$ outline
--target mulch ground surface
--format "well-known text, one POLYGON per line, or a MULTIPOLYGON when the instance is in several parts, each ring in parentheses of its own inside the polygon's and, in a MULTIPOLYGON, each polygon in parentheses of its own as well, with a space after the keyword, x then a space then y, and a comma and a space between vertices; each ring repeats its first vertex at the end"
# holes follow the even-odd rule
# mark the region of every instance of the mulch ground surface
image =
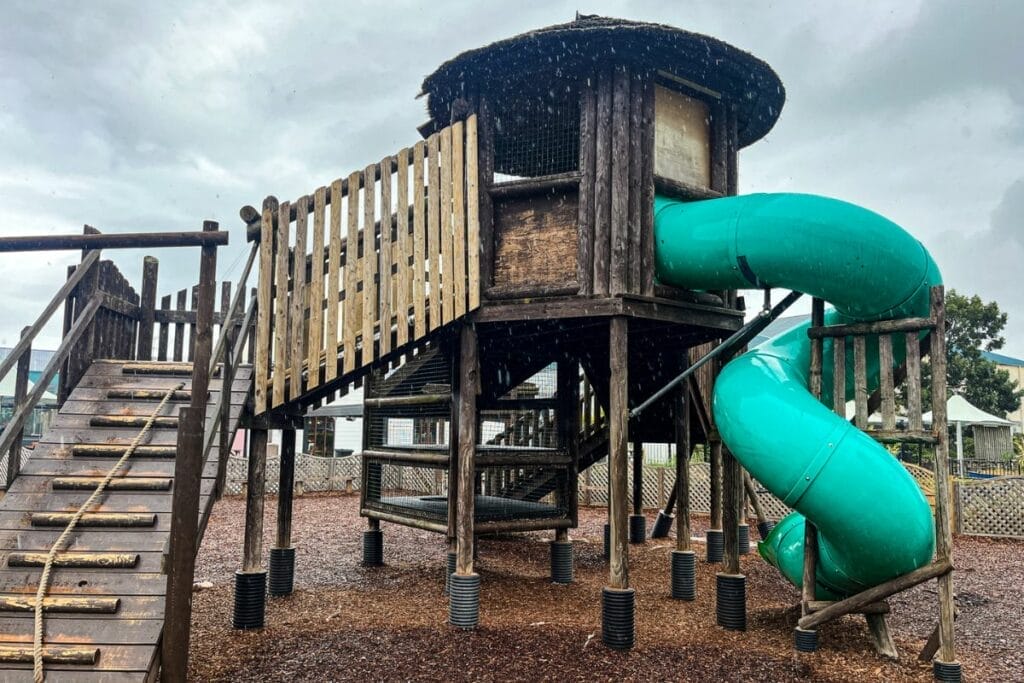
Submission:
MULTIPOLYGON (((442 595, 445 547, 441 536, 385 523, 385 568, 364 568, 359 565, 365 521, 358 516, 358 496, 311 496, 295 500, 293 542, 297 549, 295 592, 290 597, 269 599, 264 630, 248 632, 232 630, 233 575, 240 565, 245 502, 228 497, 216 504, 199 556, 195 580, 212 582, 214 587, 194 593, 190 679, 198 681, 762 681, 932 681, 931 666, 915 659, 936 621, 935 581, 891 599, 890 627, 902 654, 897 663, 874 654, 863 618, 849 616, 822 628, 818 653, 798 656, 791 644, 799 593, 754 553, 742 558, 748 593, 748 630, 742 633, 725 631, 714 624, 715 567, 702 562, 703 545, 695 544, 698 555, 698 600, 689 604, 669 598, 669 555, 675 540, 650 541, 630 547, 630 582, 637 590, 636 647, 629 653, 611 652, 600 643, 600 594, 608 576, 601 556, 604 509, 581 509, 580 528, 574 531, 576 582, 565 587, 549 582, 549 532, 481 539, 476 568, 482 579, 480 628, 466 633, 447 626, 447 599, 442 595)), ((1024 657, 1016 643, 1024 629, 1024 543, 958 537, 955 548, 958 652, 967 680, 1022 681, 1024 657)), ((274 545, 275 502, 267 500, 265 550, 274 545)), ((702 537, 708 520, 695 518, 693 533, 702 537)))

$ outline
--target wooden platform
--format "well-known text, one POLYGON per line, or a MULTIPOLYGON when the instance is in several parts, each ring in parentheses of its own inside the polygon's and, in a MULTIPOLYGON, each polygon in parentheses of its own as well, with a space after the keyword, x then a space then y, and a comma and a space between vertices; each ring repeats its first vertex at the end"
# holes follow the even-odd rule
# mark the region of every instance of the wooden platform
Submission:
MULTIPOLYGON (((154 681, 163 622, 166 575, 161 572, 168 540, 175 459, 160 449, 148 448, 134 455, 93 513, 104 518, 155 517, 153 525, 86 527, 76 530, 64 554, 66 560, 53 568, 45 622, 45 644, 56 652, 99 650, 94 662, 90 658, 54 657, 45 665, 49 681, 154 681)), ((32 606, 41 568, 30 565, 35 553, 46 553, 64 528, 39 525, 44 513, 72 513, 90 496, 92 486, 115 464, 117 456, 104 449, 75 448, 82 445, 127 447, 139 430, 131 418, 148 418, 166 391, 185 381, 185 386, 164 409, 163 415, 176 418, 179 409, 187 405, 191 382, 181 363, 166 363, 168 375, 151 369, 161 363, 147 363, 147 373, 124 372, 124 362, 98 361, 85 374, 24 466, 21 474, 0 501, 0 652, 16 653, 27 648, 30 657, 0 657, 0 680, 31 680, 32 606), (95 416, 123 417, 96 425, 95 416)), ((231 395, 231 430, 235 431, 252 382, 252 368, 244 365, 237 370, 231 395)), ((205 465, 200 494, 201 530, 212 506, 218 451, 216 439, 205 465)), ((151 431, 146 446, 175 446, 177 428, 167 427, 151 431)), ((211 417, 222 387, 219 379, 212 379, 207 411, 211 417)))

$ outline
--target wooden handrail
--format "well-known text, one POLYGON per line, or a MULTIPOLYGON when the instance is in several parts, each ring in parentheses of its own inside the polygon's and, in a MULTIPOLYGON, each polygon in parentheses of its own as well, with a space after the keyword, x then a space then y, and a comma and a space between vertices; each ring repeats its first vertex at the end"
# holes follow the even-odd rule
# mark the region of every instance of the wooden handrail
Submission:
POLYGON ((37 319, 0 364, 0 380, 4 377, 14 365, 48 321, 57 308, 62 304, 70 293, 97 263, 101 254, 97 251, 91 251, 87 255, 50 301, 37 319))
POLYGON ((215 246, 228 244, 228 233, 224 231, 208 231, 202 232, 132 233, 24 236, 0 238, 0 252, 11 252, 97 249, 215 246))
MULTIPOLYGON (((245 293, 245 286, 259 250, 258 243, 253 245, 248 259, 239 278, 238 285, 235 290, 234 295, 228 310, 225 315, 219 335, 211 357, 211 364, 210 371, 212 374, 224 352, 224 347, 227 336, 227 331, 237 312, 242 297, 245 293)), ((243 324, 243 330, 247 325, 243 324)))
POLYGON ((69 333, 65 336, 57 350, 42 372, 35 385, 23 405, 18 408, 0 436, 0 453, 7 451, 10 447, 15 437, 21 430, 27 417, 35 407, 55 375, 68 356, 95 316, 101 304, 100 296, 94 296, 76 320, 69 333))
MULTIPOLYGON (((214 436, 219 432, 219 422, 229 418, 224 415, 226 405, 230 405, 230 399, 231 387, 223 387, 214 411, 214 417, 204 438, 203 460, 207 457, 212 446, 214 436)), ((246 331, 253 325, 255 317, 257 301, 254 297, 250 302, 232 352, 231 363, 232 367, 237 367, 240 362, 247 338, 246 331)), ((226 333, 222 331, 221 335, 222 339, 226 333)), ((213 366, 214 370, 216 366, 214 362, 213 366)), ((223 453, 220 457, 226 457, 223 453)))

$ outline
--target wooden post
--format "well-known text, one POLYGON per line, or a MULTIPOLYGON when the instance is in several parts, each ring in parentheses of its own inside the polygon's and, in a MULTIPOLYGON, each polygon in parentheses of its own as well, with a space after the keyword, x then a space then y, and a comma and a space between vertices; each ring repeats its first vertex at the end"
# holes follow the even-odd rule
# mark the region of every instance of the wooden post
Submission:
POLYGON ((296 430, 292 428, 282 430, 282 437, 280 457, 277 515, 277 525, 276 548, 291 548, 292 515, 294 487, 294 475, 296 452, 296 430))
POLYGON ((642 442, 637 438, 632 439, 632 468, 633 472, 632 493, 632 511, 634 515, 643 515, 643 449, 642 442))
POLYGON ((715 430, 710 438, 710 476, 711 480, 710 501, 711 512, 710 517, 710 530, 721 530, 723 526, 722 476, 722 443, 720 437, 715 430))
POLYGON ((460 329, 458 440, 459 444, 458 461, 456 542, 457 546, 456 573, 465 576, 473 573, 474 540, 475 474, 476 422, 476 401, 479 390, 479 363, 476 327, 468 323, 460 329))
POLYGON ((558 405, 556 417, 557 421, 559 448, 564 449, 571 460, 568 468, 565 495, 566 499, 560 502, 566 507, 574 527, 578 522, 578 487, 580 416, 579 404, 580 378, 579 364, 576 360, 562 359, 557 364, 557 389, 558 405))
POLYGON ((266 461, 268 438, 268 431, 262 428, 250 430, 246 499, 246 508, 243 544, 243 553, 242 572, 257 572, 261 570, 262 560, 263 520, 266 461))
POLYGON ((233 321, 224 321, 221 332, 225 339, 223 350, 221 378, 222 403, 223 407, 219 425, 218 462, 216 484, 216 494, 218 498, 223 495, 225 489, 227 465, 231 450, 231 434, 229 428, 231 417, 231 396, 234 380, 234 373, 235 349, 238 330, 233 321))
POLYGON ((722 488, 722 515, 724 547, 724 573, 735 575, 740 574, 740 564, 738 542, 738 526, 740 522, 740 510, 743 500, 743 490, 742 473, 740 464, 728 449, 722 448, 723 483, 722 488))
POLYGON ((676 390, 675 410, 676 474, 675 492, 676 496, 676 549, 680 551, 691 550, 689 459, 691 448, 690 438, 691 426, 688 386, 683 382, 676 390))
MULTIPOLYGON (((22 354, 18 359, 16 371, 15 386, 12 408, 12 415, 17 415, 23 410, 27 395, 31 357, 31 343, 29 343, 22 354)), ((24 433, 24 427, 18 431, 10 447, 5 484, 5 489, 9 490, 19 473, 21 464, 21 452, 24 433)), ((30 333, 32 326, 26 326, 22 331, 21 335, 23 339, 30 333)))
MULTIPOLYGON (((936 563, 952 563, 952 533, 950 523, 950 491, 948 461, 948 437, 946 399, 947 383, 947 363, 945 335, 945 307, 943 286, 931 288, 931 312, 935 325, 931 343, 933 432, 937 440, 934 459, 936 536, 936 563)), ((955 664, 954 629, 954 598, 952 576, 951 572, 938 577, 939 609, 939 650, 936 661, 946 664, 955 664)))
POLYGON ((628 422, 628 320, 620 315, 610 319, 609 345, 610 359, 609 403, 609 512, 610 536, 609 588, 624 590, 629 587, 628 564, 627 464, 628 422))
MULTIPOLYGON (((204 433, 209 382, 209 367, 212 348, 212 329, 216 274, 216 245, 202 247, 200 257, 198 304, 196 314, 196 342, 189 410, 179 417, 178 447, 176 456, 170 534, 164 632, 161 647, 164 681, 185 681, 188 667, 188 652, 191 620, 192 588, 199 532, 199 507, 204 451, 204 433)), ((218 231, 218 223, 205 220, 203 231, 218 231)))
MULTIPOLYGON (((810 602, 815 600, 816 571, 818 556, 818 538, 816 528, 810 520, 805 519, 803 571, 801 593, 801 614, 805 616, 810 613, 810 602)), ((823 338, 811 339, 809 378, 809 387, 812 394, 820 401, 822 392, 823 352, 823 338)), ((824 301, 816 297, 812 301, 811 327, 821 327, 824 323, 824 301)), ((833 343, 843 343, 839 340, 833 343)))
POLYGON ((137 347, 136 358, 140 361, 148 361, 152 359, 158 275, 158 259, 146 255, 143 262, 143 267, 140 309, 140 317, 138 323, 137 347))

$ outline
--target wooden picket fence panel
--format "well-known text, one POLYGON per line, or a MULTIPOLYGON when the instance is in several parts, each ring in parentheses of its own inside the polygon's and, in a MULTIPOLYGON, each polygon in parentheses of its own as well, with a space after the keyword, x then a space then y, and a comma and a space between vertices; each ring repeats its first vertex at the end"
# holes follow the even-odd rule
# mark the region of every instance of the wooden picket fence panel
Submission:
POLYGON ((431 135, 420 142, 295 201, 263 208, 259 268, 255 411, 258 415, 325 385, 332 384, 476 309, 480 304, 479 249, 478 164, 476 117, 472 116, 431 135))

